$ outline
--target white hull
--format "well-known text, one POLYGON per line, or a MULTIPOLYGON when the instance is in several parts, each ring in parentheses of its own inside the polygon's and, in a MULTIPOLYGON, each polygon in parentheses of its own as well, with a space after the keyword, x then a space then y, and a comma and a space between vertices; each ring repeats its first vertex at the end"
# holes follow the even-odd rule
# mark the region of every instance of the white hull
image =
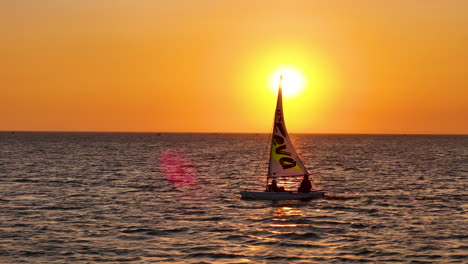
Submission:
POLYGON ((312 191, 309 193, 286 192, 276 192, 254 191, 242 191, 240 192, 242 200, 243 199, 264 200, 300 200, 304 199, 323 198, 324 196, 324 192, 316 191, 312 191))

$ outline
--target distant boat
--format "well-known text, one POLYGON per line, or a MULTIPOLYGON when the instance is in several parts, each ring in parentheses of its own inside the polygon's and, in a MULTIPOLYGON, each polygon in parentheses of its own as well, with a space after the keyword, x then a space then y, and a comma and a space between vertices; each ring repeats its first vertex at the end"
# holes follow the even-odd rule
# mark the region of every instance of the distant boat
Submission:
POLYGON ((284 190, 285 191, 271 191, 270 182, 277 179, 284 179, 292 177, 296 178, 300 177, 309 176, 309 174, 303 163, 299 157, 292 144, 286 128, 283 115, 282 96, 282 75, 280 81, 272 135, 270 153, 268 173, 266 179, 266 187, 264 191, 259 190, 255 191, 245 190, 240 192, 242 199, 269 200, 292 200, 305 199, 320 198, 324 197, 324 192, 312 190, 305 193, 301 192, 284 190))

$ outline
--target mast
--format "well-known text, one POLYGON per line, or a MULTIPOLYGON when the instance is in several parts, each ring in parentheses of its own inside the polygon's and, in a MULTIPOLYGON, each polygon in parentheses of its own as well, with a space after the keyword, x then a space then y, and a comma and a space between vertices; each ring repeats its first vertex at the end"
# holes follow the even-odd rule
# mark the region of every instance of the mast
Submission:
MULTIPOLYGON (((278 90, 277 101, 274 118, 273 123, 272 135, 274 135, 275 134, 276 124, 277 115, 280 113, 282 117, 282 85, 283 77, 281 73, 280 77, 279 86, 278 90)), ((273 152, 273 145, 271 145, 270 150, 270 154, 268 170, 266 181, 266 190, 268 190, 269 178, 270 178, 272 174, 271 170, 272 166, 272 161, 271 157, 273 152)), ((272 141, 274 140, 272 136, 272 141)))
MULTIPOLYGON (((279 87, 278 90, 277 101, 274 118, 273 123, 272 135, 276 134, 275 133, 276 126, 277 120, 277 116, 280 115, 281 115, 282 118, 282 85, 283 77, 284 76, 280 75, 279 87)), ((272 174, 271 170, 272 166, 272 160, 271 158, 269 160, 267 183, 268 185, 268 179, 272 174)), ((273 152, 273 146, 271 146, 270 149, 270 157, 272 157, 271 156, 273 152)), ((274 140, 273 137, 272 140, 274 140)))

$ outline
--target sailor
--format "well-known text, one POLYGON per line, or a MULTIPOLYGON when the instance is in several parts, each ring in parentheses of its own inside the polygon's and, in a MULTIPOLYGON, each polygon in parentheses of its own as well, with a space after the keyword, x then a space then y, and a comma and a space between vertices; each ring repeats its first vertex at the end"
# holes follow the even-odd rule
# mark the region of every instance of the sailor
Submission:
POLYGON ((271 186, 270 184, 269 187, 269 191, 271 192, 275 192, 279 191, 279 189, 277 185, 277 181, 276 180, 272 180, 271 186))
POLYGON ((307 174, 305 174, 303 179, 301 183, 299 189, 298 187, 298 192, 303 193, 308 193, 310 192, 312 187, 311 183, 309 179, 309 175, 307 174))

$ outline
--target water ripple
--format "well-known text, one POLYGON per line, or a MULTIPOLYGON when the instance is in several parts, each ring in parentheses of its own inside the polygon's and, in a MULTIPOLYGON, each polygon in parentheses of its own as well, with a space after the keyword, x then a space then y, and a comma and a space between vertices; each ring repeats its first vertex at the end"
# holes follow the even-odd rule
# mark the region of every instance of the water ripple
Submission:
POLYGON ((263 156, 267 135, 225 134, 24 133, 0 134, 0 263, 156 263, 459 263, 467 263, 467 233, 466 224, 468 180, 466 158, 467 136, 415 136, 295 135, 295 142, 307 166, 311 169, 316 185, 327 192, 326 198, 312 201, 247 201, 239 199, 239 189, 263 188, 264 178, 253 175, 254 167, 260 162, 266 168, 263 156))

